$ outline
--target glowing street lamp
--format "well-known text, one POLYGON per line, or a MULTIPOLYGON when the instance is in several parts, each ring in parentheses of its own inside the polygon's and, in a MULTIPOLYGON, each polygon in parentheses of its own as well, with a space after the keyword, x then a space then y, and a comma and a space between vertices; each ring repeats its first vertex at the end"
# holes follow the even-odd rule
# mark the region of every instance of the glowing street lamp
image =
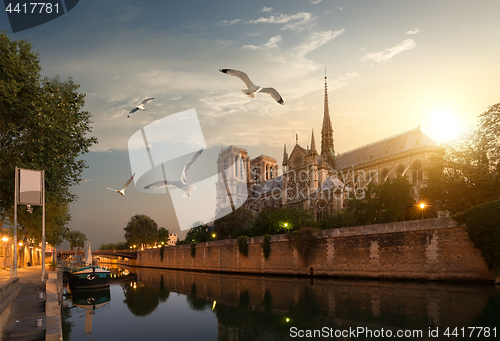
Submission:
POLYGON ((424 219, 424 211, 427 206, 424 202, 422 202, 418 204, 418 206, 421 210, 422 214, 422 219, 424 219))
POLYGON ((216 236, 216 234, 214 232, 212 235, 212 238, 215 238, 216 236))

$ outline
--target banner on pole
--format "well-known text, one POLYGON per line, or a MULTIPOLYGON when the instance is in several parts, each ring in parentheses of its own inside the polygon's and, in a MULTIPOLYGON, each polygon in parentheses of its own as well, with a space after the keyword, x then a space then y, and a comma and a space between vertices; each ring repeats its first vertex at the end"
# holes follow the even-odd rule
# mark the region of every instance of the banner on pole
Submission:
POLYGON ((42 206, 43 186, 43 180, 42 171, 23 169, 19 169, 19 190, 18 203, 22 205, 31 205, 42 206))

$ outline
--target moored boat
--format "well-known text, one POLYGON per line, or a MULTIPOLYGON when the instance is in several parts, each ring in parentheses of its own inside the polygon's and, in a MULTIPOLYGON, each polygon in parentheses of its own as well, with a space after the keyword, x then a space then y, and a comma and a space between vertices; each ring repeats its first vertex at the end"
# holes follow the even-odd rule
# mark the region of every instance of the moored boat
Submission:
POLYGON ((85 248, 85 262, 86 266, 80 268, 75 270, 70 271, 69 276, 69 284, 71 288, 91 288, 107 286, 110 284, 111 278, 110 274, 110 270, 95 266, 92 261, 91 249, 89 240, 85 248))

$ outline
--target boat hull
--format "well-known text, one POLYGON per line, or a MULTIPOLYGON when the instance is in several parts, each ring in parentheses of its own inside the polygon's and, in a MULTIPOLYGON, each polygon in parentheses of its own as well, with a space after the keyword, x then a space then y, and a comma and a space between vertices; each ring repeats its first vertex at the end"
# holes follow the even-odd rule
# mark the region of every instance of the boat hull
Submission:
POLYGON ((75 288, 92 288, 108 286, 110 283, 111 279, 109 270, 104 269, 96 267, 88 267, 74 271, 69 274, 69 283, 70 287, 75 288))

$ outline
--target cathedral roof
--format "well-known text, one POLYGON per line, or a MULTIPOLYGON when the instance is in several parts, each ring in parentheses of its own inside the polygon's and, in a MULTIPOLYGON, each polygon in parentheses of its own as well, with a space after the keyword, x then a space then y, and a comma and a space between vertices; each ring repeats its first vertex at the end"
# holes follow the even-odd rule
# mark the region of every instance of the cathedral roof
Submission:
POLYGON ((261 183, 255 184, 250 187, 252 191, 251 195, 253 196, 264 195, 271 192, 276 189, 282 190, 283 186, 283 176, 279 176, 261 183))
POLYGON ((317 189, 316 192, 328 190, 343 190, 345 187, 344 183, 336 177, 329 176, 321 185, 320 188, 317 189))
POLYGON ((419 127, 388 138, 387 138, 341 154, 336 157, 336 169, 343 169, 370 162, 387 157, 410 151, 418 148, 429 147, 436 147, 438 146, 437 142, 431 139, 420 130, 420 127, 419 127))

